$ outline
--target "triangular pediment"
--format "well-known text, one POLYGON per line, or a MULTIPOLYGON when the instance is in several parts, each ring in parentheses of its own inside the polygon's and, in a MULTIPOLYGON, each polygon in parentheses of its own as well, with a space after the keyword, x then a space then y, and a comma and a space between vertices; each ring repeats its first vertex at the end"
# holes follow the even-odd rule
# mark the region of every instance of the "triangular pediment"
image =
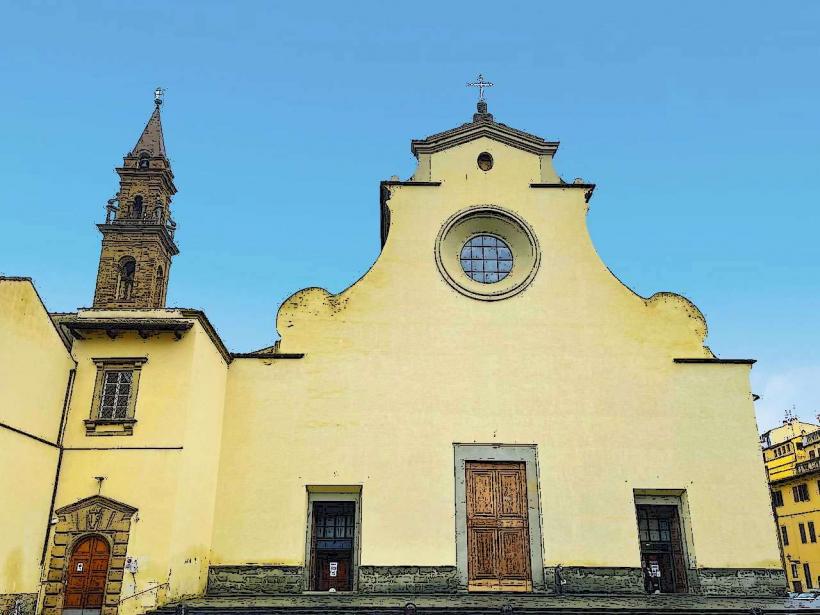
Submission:
POLYGON ((77 511, 98 506, 117 511, 129 516, 136 512, 137 509, 121 502, 99 495, 95 495, 83 499, 55 510, 55 514, 60 515, 68 514, 77 511))
POLYGON ((560 143, 556 141, 547 141, 533 134, 513 128, 502 123, 496 122, 491 114, 484 112, 475 113, 473 121, 443 132, 437 133, 420 140, 412 140, 411 145, 411 151, 417 158, 419 154, 430 154, 438 152, 484 137, 489 138, 512 147, 538 155, 545 155, 554 156, 560 143))

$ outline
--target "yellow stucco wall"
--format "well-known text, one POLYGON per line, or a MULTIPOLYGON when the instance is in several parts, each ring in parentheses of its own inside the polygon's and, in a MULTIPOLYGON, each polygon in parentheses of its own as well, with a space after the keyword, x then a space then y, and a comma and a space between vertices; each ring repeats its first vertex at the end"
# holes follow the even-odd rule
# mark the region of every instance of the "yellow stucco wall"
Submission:
POLYGON ((545 175, 537 156, 483 138, 431 155, 431 178, 442 186, 394 186, 388 203, 392 227, 379 259, 361 280, 335 297, 318 288, 299 292, 281 307, 278 318, 282 352, 305 352, 304 360, 234 360, 229 370, 213 561, 230 564, 252 562, 303 563, 306 510, 305 484, 362 484, 363 522, 361 564, 455 564, 453 442, 537 443, 546 565, 639 566, 633 489, 687 489, 698 565, 708 567, 777 567, 778 557, 749 388, 748 365, 684 365, 672 363, 674 357, 711 357, 703 345, 706 328, 700 312, 686 300, 670 293, 642 299, 615 279, 596 254, 586 228, 583 189, 531 189, 545 175), (446 285, 435 264, 435 238, 448 217, 465 208, 488 204, 502 207, 527 221, 541 248, 541 267, 528 289, 508 299, 492 302, 469 299, 446 285), (492 153, 496 165, 488 174, 479 170, 474 160, 484 149, 492 153))
POLYGON ((14 428, 52 443, 56 443, 70 371, 74 364, 30 281, 25 279, 0 278, 0 422, 9 427, 0 427, 0 492, 2 499, 0 542, 0 593, 34 593, 38 588, 40 563, 55 475, 58 453, 57 448, 8 429, 14 428))
POLYGON ((60 338, 30 280, 20 278, 14 279, 0 278, 0 387, 0 420, 48 441, 56 442, 70 369, 75 366, 70 355, 60 338))
MULTIPOLYGON (((226 363, 199 324, 177 341, 168 333, 142 339, 135 333, 126 333, 111 341, 105 334, 93 334, 73 347, 78 363, 75 391, 69 411, 64 459, 57 508, 97 493, 96 476, 105 476, 101 494, 139 509, 132 525, 127 554, 138 559, 139 571, 133 575, 127 571, 123 583, 121 613, 128 615, 163 601, 204 591, 209 561, 226 371, 226 363), (107 357, 147 357, 140 378, 135 415, 137 422, 132 436, 86 436, 83 422, 90 414, 96 368, 91 359, 107 357), (131 599, 131 595, 161 584, 169 585, 131 599), (77 448, 136 448, 140 450, 79 450, 77 448)), ((104 312, 88 312, 98 317, 104 312)))
POLYGON ((48 520, 48 514, 57 460, 57 450, 0 428, 0 487, 0 491, 3 495, 2 528, 0 532, 0 593, 33 593, 38 591, 40 562, 48 520))

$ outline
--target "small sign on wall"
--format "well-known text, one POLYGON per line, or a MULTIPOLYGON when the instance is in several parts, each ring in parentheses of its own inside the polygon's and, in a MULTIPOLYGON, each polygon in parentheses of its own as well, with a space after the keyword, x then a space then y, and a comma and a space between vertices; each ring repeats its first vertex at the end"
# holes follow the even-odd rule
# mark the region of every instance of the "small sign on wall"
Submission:
POLYGON ((137 558, 131 556, 127 556, 124 567, 128 572, 132 573, 136 573, 138 570, 138 562, 137 558))
POLYGON ((338 562, 329 562, 329 576, 332 577, 337 577, 338 573, 338 562))

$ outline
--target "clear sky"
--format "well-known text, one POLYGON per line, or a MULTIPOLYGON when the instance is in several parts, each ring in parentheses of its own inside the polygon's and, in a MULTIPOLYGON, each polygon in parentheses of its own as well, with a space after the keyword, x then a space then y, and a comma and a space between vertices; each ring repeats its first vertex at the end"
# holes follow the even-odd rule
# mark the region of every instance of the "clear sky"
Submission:
POLYGON ((50 311, 68 311, 91 304, 100 242, 96 224, 117 187, 113 169, 135 142, 152 109, 153 87, 168 88, 162 121, 179 191, 173 203, 181 252, 172 268, 168 304, 204 308, 232 351, 249 351, 274 341, 276 308, 293 292, 311 285, 339 292, 366 271, 379 252, 378 181, 414 172, 409 141, 470 121, 476 94, 464 85, 480 71, 496 84, 487 97, 497 120, 562 143, 555 165, 565 180, 579 177, 598 184, 588 219, 595 246, 611 270, 644 297, 666 289, 689 296, 708 317, 710 347, 722 358, 758 358, 752 377, 761 429, 775 425, 793 403, 804 420, 820 412, 820 250, 818 246, 820 135, 820 3, 816 2, 334 2, 76 2, 39 0, 4 2, 0 27, 2 162, 0 166, 0 273, 32 276, 50 311))

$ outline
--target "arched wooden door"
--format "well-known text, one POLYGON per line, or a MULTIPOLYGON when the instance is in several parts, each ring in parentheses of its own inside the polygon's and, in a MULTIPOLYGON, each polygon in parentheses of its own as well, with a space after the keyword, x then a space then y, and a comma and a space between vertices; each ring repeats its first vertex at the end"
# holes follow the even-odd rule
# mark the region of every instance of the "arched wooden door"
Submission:
POLYGON ((99 611, 103 604, 110 557, 110 549, 106 540, 99 536, 93 535, 78 540, 72 552, 67 571, 65 593, 63 607, 64 611, 73 610, 85 611, 87 615, 91 615, 88 611, 99 611))

